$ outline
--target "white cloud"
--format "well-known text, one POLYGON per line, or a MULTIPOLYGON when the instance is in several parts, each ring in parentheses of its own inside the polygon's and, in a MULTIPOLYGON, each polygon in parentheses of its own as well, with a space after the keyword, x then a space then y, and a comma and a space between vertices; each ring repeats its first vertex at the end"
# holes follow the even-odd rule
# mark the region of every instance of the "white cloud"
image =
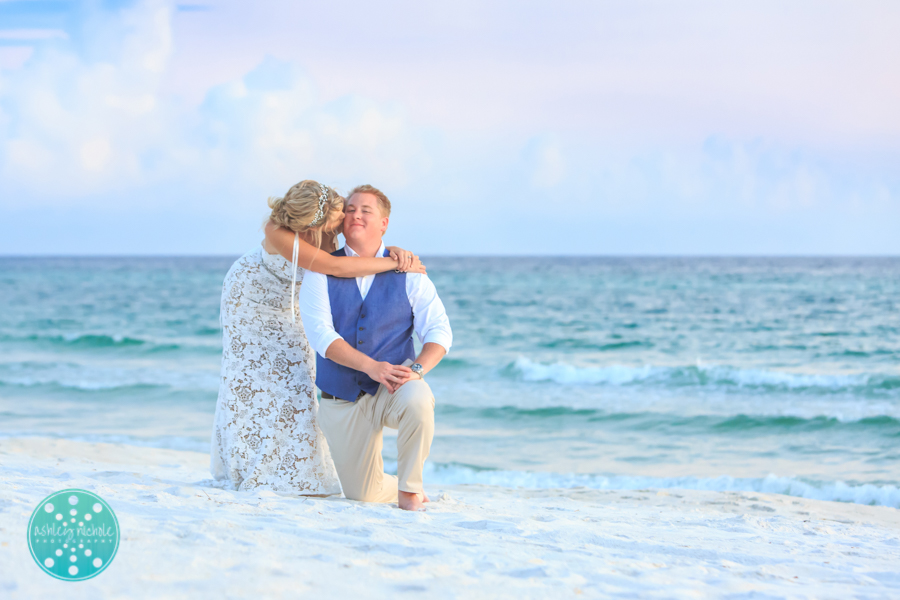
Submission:
POLYGON ((164 1, 148 0, 122 12, 111 25, 109 14, 98 18, 84 29, 95 32, 103 24, 105 39, 99 56, 84 56, 72 46, 43 47, 26 68, 4 75, 0 82, 0 103, 10 114, 0 138, 0 156, 5 157, 0 173, 3 185, 18 192, 3 199, 3 204, 28 203, 38 198, 53 205, 119 201, 108 193, 180 181, 186 188, 255 187, 278 193, 303 178, 314 176, 351 185, 359 178, 376 177, 386 185, 402 185, 409 180, 409 166, 417 163, 418 144, 399 107, 352 96, 326 103, 319 101, 314 82, 294 65, 269 58, 243 78, 211 89, 201 107, 184 106, 176 97, 161 90, 161 81, 172 59, 172 6, 164 1))
MULTIPOLYGON (((40 198, 53 204, 77 202, 81 197, 135 184, 144 176, 141 155, 145 148, 168 141, 167 132, 174 124, 171 113, 162 106, 154 106, 159 84, 160 61, 170 54, 171 45, 167 19, 170 10, 163 2, 147 2, 123 13, 115 33, 113 47, 100 55, 86 57, 75 51, 77 44, 56 44, 38 48, 26 67, 0 75, 0 100, 10 118, 0 140, 0 155, 6 158, 0 172, 3 183, 21 193, 13 196, 21 200, 40 198), (135 106, 149 108, 135 114, 135 106)), ((88 33, 101 24, 89 21, 85 28, 88 33)))
MULTIPOLYGON (((859 113, 865 98, 837 117, 840 127, 826 131, 819 146, 779 130, 780 122, 769 114, 791 122, 805 102, 821 113, 831 105, 817 104, 794 83, 775 89, 760 85, 777 53, 769 50, 758 64, 751 60, 752 49, 730 47, 709 22, 699 25, 700 39, 730 48, 729 59, 707 55, 705 45, 636 12, 618 21, 605 4, 604 36, 583 39, 565 28, 596 30, 598 25, 555 13, 550 22, 507 24, 502 9, 478 8, 484 23, 429 14, 428 35, 368 46, 370 38, 347 34, 362 25, 391 27, 391 17, 364 6, 344 28, 333 7, 308 8, 323 26, 297 35, 289 14, 259 22, 258 7, 244 14, 241 3, 180 18, 171 1, 143 0, 123 10, 90 12, 67 39, 52 38, 16 67, 0 69, 0 205, 6 213, 65 230, 79 224, 63 251, 99 251, 81 238, 105 240, 109 224, 137 223, 148 232, 140 252, 239 252, 257 233, 268 195, 280 194, 301 178, 315 178, 345 190, 364 181, 383 187, 397 206, 391 233, 421 252, 512 252, 721 251, 730 249, 728 235, 710 236, 700 223, 757 223, 735 247, 752 253, 772 222, 803 228, 814 220, 842 228, 851 213, 859 223, 858 247, 900 250, 895 235, 868 234, 900 214, 895 112, 859 113), (530 48, 522 31, 545 26, 575 46, 548 46, 544 35, 530 48), (628 232, 600 247, 595 240, 597 225, 627 224, 628 232), (632 36, 646 21, 667 32, 647 46, 632 36), (222 19, 224 15, 233 21, 214 38, 202 38, 204 19, 222 19), (884 135, 873 142, 867 136, 872 122, 882 123, 884 135), (197 78, 186 98, 176 84, 197 78), (734 64, 752 65, 746 81, 734 64), (548 230, 566 233, 565 237, 532 235, 548 230), (461 45, 458 27, 474 37, 461 45), (510 26, 493 35, 496 19, 510 26)), ((0 232, 0 253, 19 249, 22 234, 8 226, 0 232)), ((108 252, 134 252, 133 238, 124 235, 108 252)), ((820 243, 813 234, 791 238, 791 249, 820 243)), ((893 98, 895 84, 885 84, 883 98, 893 98)), ((790 55, 795 67, 813 59, 790 55)))

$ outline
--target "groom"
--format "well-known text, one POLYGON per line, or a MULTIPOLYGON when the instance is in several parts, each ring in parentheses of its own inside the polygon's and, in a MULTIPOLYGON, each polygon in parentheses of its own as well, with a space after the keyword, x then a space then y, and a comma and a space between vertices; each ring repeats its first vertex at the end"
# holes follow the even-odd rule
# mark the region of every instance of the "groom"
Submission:
MULTIPOLYGON (((406 510, 424 510, 423 467, 431 446, 434 429, 434 397, 423 376, 438 364, 449 349, 453 338, 444 307, 431 280, 424 274, 389 272, 352 279, 340 278, 306 271, 299 296, 299 306, 309 343, 317 353, 317 386, 323 392, 317 420, 326 437, 346 498, 371 502, 394 502, 406 510), (382 432, 384 427, 397 429, 398 476, 383 473, 382 432), (413 331, 423 344, 422 352, 415 357, 413 331)), ((337 256, 388 256, 382 239, 389 222, 390 202, 382 192, 370 185, 356 187, 346 200, 343 230, 347 246, 333 253, 337 256)))

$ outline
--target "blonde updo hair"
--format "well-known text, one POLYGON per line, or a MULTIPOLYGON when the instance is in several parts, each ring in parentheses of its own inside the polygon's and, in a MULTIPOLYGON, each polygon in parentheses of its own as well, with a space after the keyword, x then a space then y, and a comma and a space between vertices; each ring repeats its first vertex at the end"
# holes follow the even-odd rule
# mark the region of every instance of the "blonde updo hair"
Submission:
POLYGON ((326 201, 323 207, 324 217, 311 226, 319 210, 319 201, 323 192, 321 184, 313 180, 304 180, 291 187, 283 197, 269 197, 268 206, 272 209, 270 220, 277 225, 298 233, 312 232, 317 247, 321 247, 322 227, 330 221, 333 212, 342 210, 344 205, 344 198, 332 188, 325 186, 326 201))

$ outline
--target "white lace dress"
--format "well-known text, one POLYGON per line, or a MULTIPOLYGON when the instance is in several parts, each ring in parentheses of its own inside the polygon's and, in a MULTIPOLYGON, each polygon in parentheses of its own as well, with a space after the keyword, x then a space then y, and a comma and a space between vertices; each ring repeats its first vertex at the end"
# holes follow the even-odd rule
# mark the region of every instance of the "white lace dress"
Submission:
MULTIPOLYGON (((303 495, 340 494, 341 488, 325 438, 317 424, 318 403, 315 394, 315 354, 309 345, 296 307, 296 322, 292 322, 291 284, 292 264, 279 255, 270 255, 260 246, 237 260, 226 275, 221 303, 221 323, 223 330, 223 356, 219 394, 215 412, 211 451, 211 471, 219 486, 240 490, 260 488, 303 495)), ((302 283, 302 269, 297 273, 298 285, 302 283)))

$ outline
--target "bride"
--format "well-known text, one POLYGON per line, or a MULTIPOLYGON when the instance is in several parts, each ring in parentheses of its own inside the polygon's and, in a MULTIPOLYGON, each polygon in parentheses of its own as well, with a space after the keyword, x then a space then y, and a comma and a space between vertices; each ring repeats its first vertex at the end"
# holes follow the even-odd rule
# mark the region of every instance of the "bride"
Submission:
POLYGON ((395 269, 425 273, 424 265, 413 254, 398 248, 390 248, 391 258, 332 257, 343 222, 343 199, 336 191, 313 180, 304 180, 290 188, 283 198, 270 198, 271 217, 267 226, 267 240, 238 259, 229 270, 223 285, 220 320, 223 331, 223 358, 211 449, 211 471, 220 486, 238 490, 261 488, 303 495, 327 495, 340 493, 341 489, 325 438, 315 421, 318 408, 315 392, 315 356, 308 343, 296 303, 296 294, 306 269, 340 277, 366 276, 395 269), (280 227, 293 232, 293 247, 281 247, 280 227))

